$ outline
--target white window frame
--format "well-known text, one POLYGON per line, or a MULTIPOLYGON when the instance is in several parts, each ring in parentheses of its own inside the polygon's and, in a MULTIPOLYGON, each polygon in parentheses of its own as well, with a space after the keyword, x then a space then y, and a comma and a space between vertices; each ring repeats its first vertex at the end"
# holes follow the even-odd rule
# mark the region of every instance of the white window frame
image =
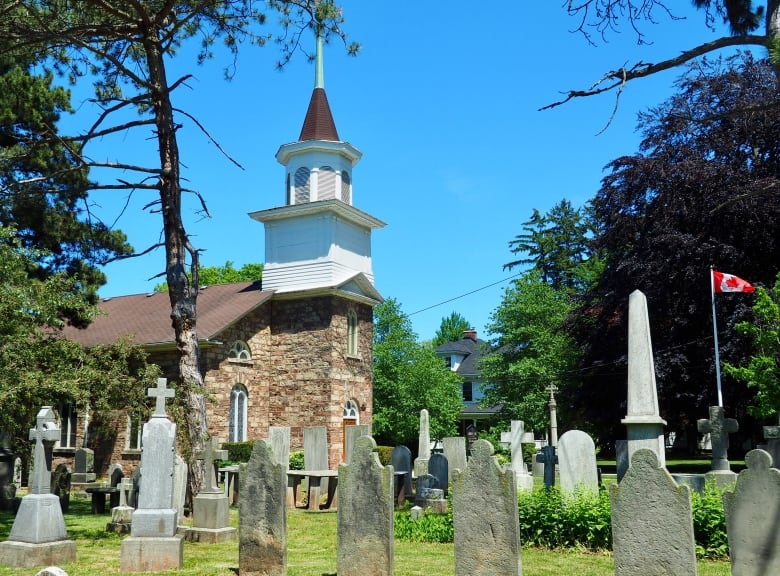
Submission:
POLYGON ((230 398, 228 429, 229 442, 239 442, 247 440, 248 391, 242 384, 237 384, 232 387, 230 398))

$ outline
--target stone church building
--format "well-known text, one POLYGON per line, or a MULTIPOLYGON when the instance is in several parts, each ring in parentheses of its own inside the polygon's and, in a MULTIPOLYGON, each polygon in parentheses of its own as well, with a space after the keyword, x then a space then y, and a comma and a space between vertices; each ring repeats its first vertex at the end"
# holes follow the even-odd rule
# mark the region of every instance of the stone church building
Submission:
MULTIPOLYGON (((339 138, 323 85, 321 52, 318 48, 314 88, 298 141, 280 146, 275 158, 285 167, 285 204, 248 214, 265 227, 265 261, 262 281, 200 287, 197 330, 201 349, 201 369, 207 390, 209 432, 224 441, 256 440, 268 436, 269 426, 290 426, 292 449, 302 449, 302 430, 309 426, 327 426, 330 468, 342 461, 345 425, 372 423, 372 371, 373 307, 383 300, 372 282, 371 233, 385 223, 353 206, 352 170, 361 158, 360 150, 339 138)), ((175 387, 178 359, 170 318, 170 305, 167 292, 106 298, 99 303, 102 312, 86 330, 67 328, 66 336, 87 346, 113 342, 124 336, 145 348, 175 387)), ((140 424, 123 415, 118 418, 116 439, 93 447, 97 467, 119 462, 128 470, 140 463, 140 424)), ((86 417, 61 406, 62 437, 54 455, 64 460, 83 444, 86 417)))

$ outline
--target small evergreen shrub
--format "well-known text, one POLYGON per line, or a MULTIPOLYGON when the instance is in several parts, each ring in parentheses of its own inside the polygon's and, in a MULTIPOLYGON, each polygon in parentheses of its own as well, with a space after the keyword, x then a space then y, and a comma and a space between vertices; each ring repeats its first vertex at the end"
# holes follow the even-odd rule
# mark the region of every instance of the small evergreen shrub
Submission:
POLYGON ((227 461, 234 464, 248 462, 251 456, 254 445, 254 441, 244 441, 242 442, 227 442, 222 444, 222 449, 229 451, 227 461))
POLYGON ((707 482, 702 495, 692 490, 691 498, 695 539, 697 556, 701 558, 721 559, 728 556, 728 541, 726 529, 725 514, 723 503, 723 490, 714 482, 707 482))
POLYGON ((391 464, 391 455, 394 447, 388 446, 377 446, 376 449, 379 457, 380 463, 384 466, 391 464))
POLYGON ((289 459, 289 470, 304 470, 304 451, 291 451, 289 459))

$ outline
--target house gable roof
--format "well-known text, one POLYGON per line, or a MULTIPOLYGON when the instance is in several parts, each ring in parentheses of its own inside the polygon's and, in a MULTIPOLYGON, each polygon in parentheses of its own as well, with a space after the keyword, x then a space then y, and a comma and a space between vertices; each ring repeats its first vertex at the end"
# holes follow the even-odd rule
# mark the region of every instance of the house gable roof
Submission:
POLYGON ((463 377, 474 377, 478 375, 477 363, 481 358, 481 349, 485 343, 483 340, 468 338, 464 338, 457 341, 449 342, 442 344, 436 348, 436 353, 441 356, 446 356, 455 354, 465 357, 455 372, 463 377))
MULTIPOLYGON (((174 332, 171 321, 171 306, 168 292, 157 293, 130 295, 102 299, 99 303, 100 313, 87 328, 81 329, 69 326, 62 331, 64 336, 85 346, 115 343, 119 338, 130 337, 134 344, 145 345, 172 343, 174 339, 174 332)), ((197 333, 200 340, 214 339, 227 328, 250 312, 270 299, 274 292, 262 289, 260 282, 242 282, 202 287, 198 295, 197 333)))

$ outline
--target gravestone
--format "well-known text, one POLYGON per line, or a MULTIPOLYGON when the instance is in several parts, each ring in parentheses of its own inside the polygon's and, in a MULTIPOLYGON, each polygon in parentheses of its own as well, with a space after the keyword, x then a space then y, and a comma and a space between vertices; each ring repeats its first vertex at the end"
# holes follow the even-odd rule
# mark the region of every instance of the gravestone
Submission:
POLYGON ((726 418, 724 408, 720 406, 709 406, 709 419, 698 419, 697 424, 698 432, 705 434, 710 434, 712 453, 711 470, 705 474, 706 480, 713 480, 720 485, 731 485, 736 481, 737 475, 731 471, 728 459, 729 435, 738 431, 738 421, 732 418, 726 418))
POLYGON ((647 303, 645 295, 640 290, 635 290, 629 297, 628 336, 628 372, 627 415, 621 422, 626 426, 627 432, 628 460, 632 463, 634 454, 638 449, 647 448, 655 452, 661 467, 665 466, 664 427, 666 423, 659 414, 657 391, 647 303))
POLYGON ((290 453, 290 426, 269 426, 269 441, 272 447, 274 457, 276 462, 283 465, 286 471, 289 467, 290 453))
POLYGON ((522 576, 522 570, 517 493, 513 470, 502 471, 497 462, 492 445, 487 440, 477 440, 472 446, 470 459, 465 469, 454 473, 452 490, 455 562, 455 576, 522 576))
POLYGON ((355 444, 356 438, 369 435, 370 431, 368 425, 352 425, 345 427, 345 439, 346 443, 345 448, 346 452, 342 460, 347 464, 350 463, 351 454, 355 444))
POLYGON ((390 465, 383 467, 376 452, 376 444, 372 436, 362 436, 356 440, 350 465, 339 465, 338 496, 339 503, 337 523, 337 572, 339 576, 392 576, 394 557, 394 528, 393 467, 390 465))
POLYGON ((239 476, 240 492, 242 496, 239 500, 239 573, 243 576, 284 576, 287 572, 287 511, 286 502, 287 466, 275 459, 273 445, 266 439, 255 442, 250 459, 247 463, 240 465, 239 476))
POLYGON ((446 437, 442 439, 443 447, 443 452, 449 463, 449 482, 451 483, 454 469, 464 470, 467 462, 466 441, 465 437, 446 437))
POLYGON ((197 455, 198 459, 204 460, 205 476, 205 483, 200 492, 193 500, 193 517, 192 528, 187 531, 186 536, 187 540, 210 543, 216 543, 235 539, 236 529, 229 526, 229 500, 227 494, 218 487, 214 460, 227 460, 228 452, 219 448, 220 442, 218 438, 212 437, 205 442, 204 450, 197 455))
POLYGON ((156 408, 149 421, 144 424, 142 431, 142 446, 140 468, 140 486, 136 511, 132 513, 131 535, 122 541, 121 549, 120 570, 126 572, 159 571, 182 568, 183 560, 183 539, 177 535, 178 512, 174 507, 174 477, 176 434, 176 425, 168 419, 165 408, 165 399, 174 397, 174 391, 167 388, 167 379, 159 378, 156 388, 148 388, 148 396, 156 398, 156 408))
POLYGON ((512 420, 510 423, 510 468, 514 471, 518 490, 529 491, 533 489, 533 479, 529 473, 523 459, 523 442, 525 434, 524 429, 524 421, 512 420))
POLYGON ((616 473, 617 481, 620 482, 627 471, 629 467, 628 448, 628 442, 624 439, 618 439, 615 444, 616 452, 616 473))
POLYGON ((780 530, 778 530, 778 518, 780 518, 780 471, 772 467, 772 459, 770 454, 762 450, 752 450, 745 457, 746 469, 739 473, 734 490, 724 492, 724 502, 732 576, 760 576, 780 574, 780 530))
POLYGON ((571 430, 564 433, 559 439, 558 448, 559 473, 561 490, 565 495, 583 491, 597 494, 599 490, 595 448, 594 442, 588 434, 579 430, 571 430))
POLYGON ((446 498, 447 496, 449 485, 449 464, 445 456, 440 453, 435 453, 430 456, 428 466, 429 474, 436 478, 440 488, 443 490, 443 497, 446 498))
POLYGON ((544 484, 546 489, 549 490, 553 488, 555 484, 555 470, 558 459, 555 446, 549 444, 542 447, 539 453, 536 454, 536 461, 544 465, 543 476, 544 484))
POLYGON ((29 438, 34 444, 33 465, 31 475, 29 493, 22 499, 7 541, 0 543, 0 564, 15 567, 30 567, 76 561, 76 543, 67 539, 67 533, 58 497, 51 493, 51 472, 46 452, 50 454, 54 443, 60 438, 60 431, 56 425, 55 413, 49 405, 41 408, 36 417, 36 425, 29 433, 29 438))
POLYGON ((132 515, 134 508, 128 505, 128 498, 133 490, 133 479, 122 477, 116 486, 119 492, 119 504, 111 509, 112 516, 111 520, 106 527, 106 531, 122 534, 130 533, 132 521, 132 515))
POLYGON ((77 448, 74 454, 74 467, 72 477, 72 482, 76 484, 85 484, 95 482, 96 476, 94 469, 94 450, 85 447, 77 448))
MULTIPOLYGON (((402 444, 394 448, 391 453, 391 464, 394 469, 394 474, 395 482, 403 482, 403 499, 411 498, 412 494, 412 457, 410 449, 402 444)), ((394 490, 396 497, 400 500, 401 487, 396 484, 394 490)))
MULTIPOLYGON (((329 470, 327 436, 327 428, 324 426, 316 426, 314 427, 305 427, 303 431, 304 461, 304 470, 320 471, 325 470, 329 470)), ((320 482, 320 487, 321 493, 328 494, 329 483, 327 478, 322 478, 320 482)))
POLYGON ((69 510, 71 490, 71 472, 66 464, 60 462, 52 473, 51 478, 51 493, 58 497, 62 512, 66 514, 69 510))
POLYGON ((35 576, 68 576, 67 572, 60 568, 56 566, 49 566, 37 572, 35 576))
POLYGON ((763 426, 763 433, 766 443, 757 446, 762 449, 769 453, 775 466, 780 462, 780 426, 763 426))
POLYGON ((632 457, 629 469, 621 482, 610 486, 614 562, 616 576, 641 576, 697 575, 697 567, 689 486, 676 484, 665 468, 661 466, 653 449, 638 449, 632 457))
POLYGON ((177 519, 184 519, 184 507, 186 498, 188 473, 188 465, 181 456, 177 453, 174 458, 173 489, 173 506, 177 513, 177 519))
POLYGON ((128 505, 133 508, 136 508, 138 504, 138 497, 140 490, 140 467, 135 467, 131 473, 130 477, 133 483, 132 489, 128 495, 128 505))
POLYGON ((420 410, 420 420, 418 442, 418 455, 414 462, 414 474, 418 477, 428 473, 428 463, 431 454, 430 447, 429 416, 427 409, 420 410))
POLYGON ((10 441, 5 433, 0 432, 0 510, 12 510, 14 506, 14 502, 16 495, 17 486, 15 483, 15 457, 10 445, 10 441))

